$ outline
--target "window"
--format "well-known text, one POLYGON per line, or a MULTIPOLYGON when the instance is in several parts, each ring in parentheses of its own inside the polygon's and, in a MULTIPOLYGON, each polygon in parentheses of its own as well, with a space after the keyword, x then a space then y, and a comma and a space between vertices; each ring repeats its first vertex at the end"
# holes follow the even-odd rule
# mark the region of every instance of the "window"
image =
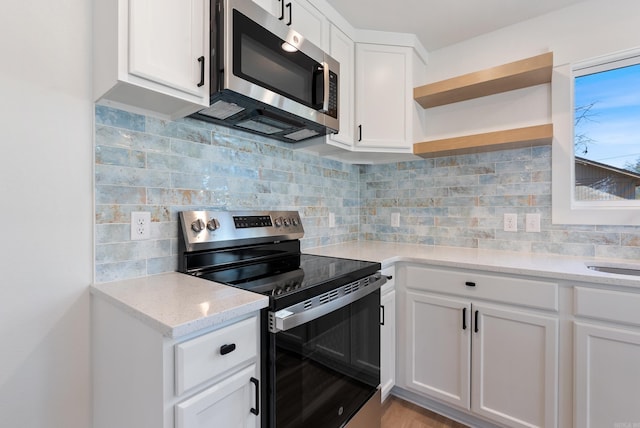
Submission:
POLYGON ((555 137, 552 162, 553 181, 552 185, 553 223, 623 225, 640 224, 640 50, 624 52, 575 64, 555 67, 552 85, 552 103, 555 137))

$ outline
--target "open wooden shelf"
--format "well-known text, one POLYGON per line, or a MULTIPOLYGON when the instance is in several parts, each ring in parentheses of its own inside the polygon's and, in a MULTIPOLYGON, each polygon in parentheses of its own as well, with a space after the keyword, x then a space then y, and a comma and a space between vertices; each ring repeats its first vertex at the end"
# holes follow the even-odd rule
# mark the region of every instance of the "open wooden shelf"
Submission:
POLYGON ((553 62, 553 52, 547 53, 502 65, 414 88, 414 99, 424 108, 428 108, 462 101, 508 91, 551 82, 553 62))
POLYGON ((414 144, 413 149, 413 154, 426 158, 483 152, 496 150, 511 149, 551 144, 553 135, 553 124, 544 124, 541 125, 505 130, 465 136, 427 141, 414 144))

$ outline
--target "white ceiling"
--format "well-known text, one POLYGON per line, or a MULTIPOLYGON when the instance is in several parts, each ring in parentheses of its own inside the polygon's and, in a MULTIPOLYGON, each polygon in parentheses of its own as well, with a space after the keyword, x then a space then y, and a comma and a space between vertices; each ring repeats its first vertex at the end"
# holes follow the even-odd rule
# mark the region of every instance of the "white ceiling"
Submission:
POLYGON ((416 34, 426 49, 431 51, 499 29, 585 0, 326 0, 357 29, 377 30, 416 34))

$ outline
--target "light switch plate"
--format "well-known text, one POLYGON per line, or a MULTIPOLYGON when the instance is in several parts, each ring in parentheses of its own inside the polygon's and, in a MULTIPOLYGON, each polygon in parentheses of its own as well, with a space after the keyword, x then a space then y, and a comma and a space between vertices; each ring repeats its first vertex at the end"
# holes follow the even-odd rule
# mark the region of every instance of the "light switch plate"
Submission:
POLYGON ((531 213, 526 215, 525 228, 526 232, 540 232, 540 214, 538 213, 531 213))
POLYGON ((400 225, 400 213, 392 213, 391 216, 391 226, 394 227, 399 227, 400 225))

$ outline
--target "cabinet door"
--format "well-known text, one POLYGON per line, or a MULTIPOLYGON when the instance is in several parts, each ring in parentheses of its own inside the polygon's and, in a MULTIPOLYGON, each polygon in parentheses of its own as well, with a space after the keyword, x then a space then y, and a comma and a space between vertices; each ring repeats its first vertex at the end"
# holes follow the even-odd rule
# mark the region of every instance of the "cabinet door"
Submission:
POLYGON ((240 371, 176 406, 176 428, 199 428, 222 427, 255 428, 259 427, 259 416, 252 413, 251 409, 259 409, 259 403, 256 402, 258 385, 253 383, 251 379, 257 379, 257 364, 252 365, 240 371))
POLYGON ((412 153, 412 113, 411 108, 413 100, 412 75, 412 49, 407 47, 356 43, 356 110, 355 148, 365 150, 412 153))
POLYGON ((574 426, 588 428, 626 426, 632 427, 640 424, 640 371, 638 367, 640 360, 640 332, 621 328, 597 326, 575 322, 575 421, 574 426))
POLYGON ((355 51, 354 42, 345 34, 336 27, 332 25, 330 35, 330 55, 339 62, 340 66, 339 95, 338 93, 339 107, 339 114, 340 128, 339 133, 328 135, 328 142, 332 145, 349 149, 353 147, 354 137, 354 88, 353 84, 354 78, 355 51))
POLYGON ((380 362, 382 399, 384 401, 395 384, 396 347, 395 326, 395 319, 396 315, 395 306, 396 299, 395 295, 395 291, 390 291, 381 297, 381 304, 383 312, 382 316, 381 333, 381 358, 380 362))
POLYGON ((289 26, 298 32, 313 44, 323 49, 328 49, 329 37, 329 22, 314 6, 304 0, 252 0, 257 4, 274 16, 280 19, 284 24, 289 26))
POLYGON ((472 338, 473 359, 472 366, 472 410, 478 414, 492 419, 511 427, 542 427, 551 428, 557 426, 558 349, 558 318, 545 316, 519 311, 473 304, 474 328, 472 338))
POLYGON ((285 0, 253 0, 253 2, 257 4, 268 12, 272 15, 278 17, 278 18, 282 17, 284 20, 284 11, 283 7, 284 7, 285 0))
POLYGON ((208 48, 208 13, 209 9, 208 0, 129 0, 129 47, 128 72, 132 75, 158 83, 202 98, 204 105, 208 105, 209 94, 208 75, 209 58, 207 54, 208 48))
POLYGON ((406 295, 407 301, 406 325, 408 330, 407 340, 409 349, 406 358, 406 385, 419 392, 465 409, 469 409, 470 391, 470 359, 471 355, 470 318, 471 305, 468 301, 452 298, 438 297, 424 293, 417 293, 408 291, 406 295))

